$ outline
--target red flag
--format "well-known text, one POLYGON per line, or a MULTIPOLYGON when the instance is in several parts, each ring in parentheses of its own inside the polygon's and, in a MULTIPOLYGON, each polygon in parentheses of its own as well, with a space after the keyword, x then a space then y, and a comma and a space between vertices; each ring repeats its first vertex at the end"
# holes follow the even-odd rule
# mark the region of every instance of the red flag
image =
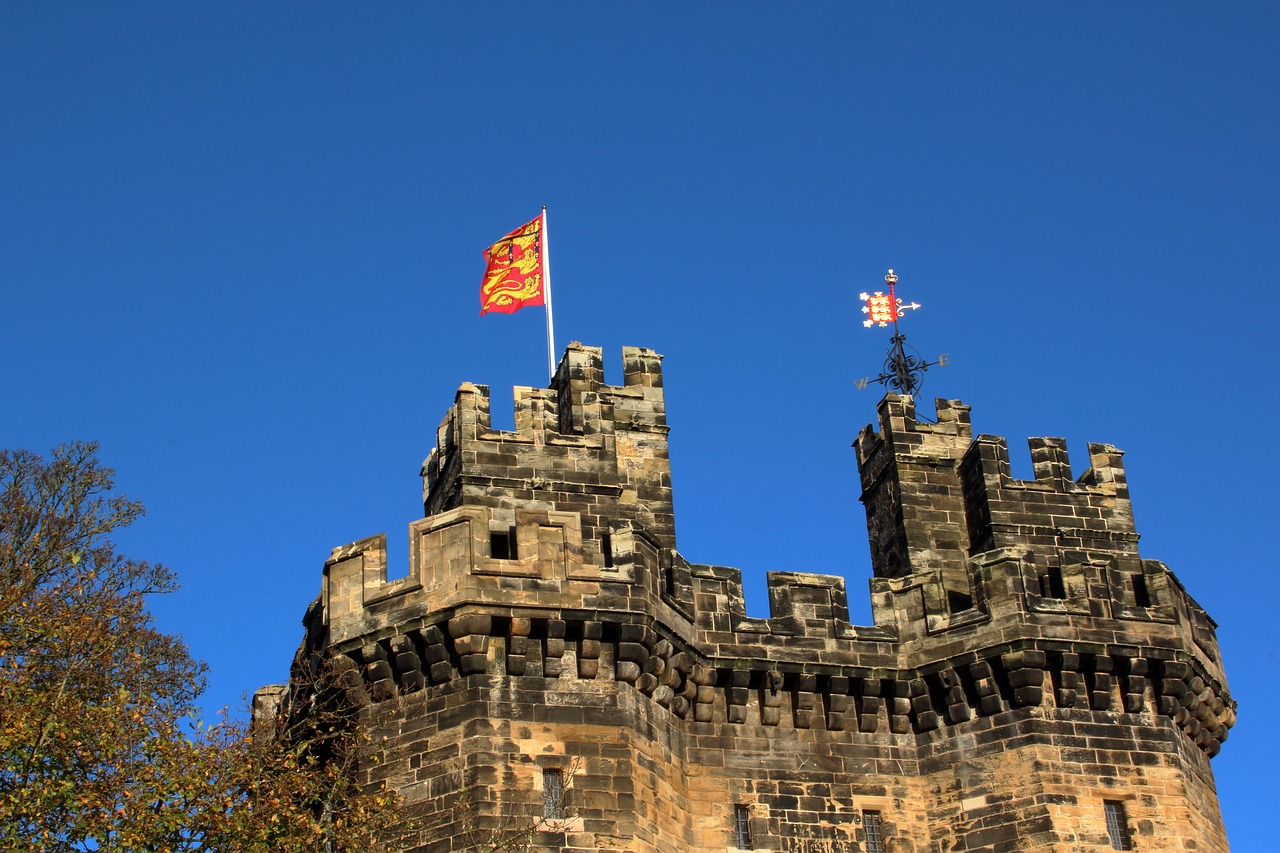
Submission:
POLYGON ((892 282, 889 295, 885 296, 881 291, 876 291, 873 296, 862 292, 859 297, 865 302, 862 312, 869 315, 862 325, 868 327, 877 324, 881 327, 885 327, 888 323, 893 322, 900 316, 892 282))
POLYGON ((540 306, 544 304, 544 269, 543 220, 540 216, 511 232, 484 252, 487 264, 480 292, 482 315, 489 312, 512 313, 526 306, 540 306))

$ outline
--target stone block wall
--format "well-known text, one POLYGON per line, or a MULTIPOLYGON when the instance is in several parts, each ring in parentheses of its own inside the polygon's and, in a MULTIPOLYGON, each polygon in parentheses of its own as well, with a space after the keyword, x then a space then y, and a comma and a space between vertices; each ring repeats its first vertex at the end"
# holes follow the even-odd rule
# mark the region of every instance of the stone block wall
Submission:
MULTIPOLYGON (((372 537, 333 550, 299 659, 325 654, 346 672, 346 697, 374 737, 386 738, 386 759, 366 769, 368 783, 395 788, 424 823, 404 847, 416 853, 472 850, 525 833, 535 849, 647 851, 762 850, 835 853, 858 851, 1112 850, 1105 812, 1122 808, 1124 825, 1140 850, 1226 850, 1210 764, 1235 719, 1211 621, 1162 562, 1140 558, 1119 450, 1091 444, 1090 468, 1074 480, 1061 439, 1031 439, 1034 480, 1013 480, 1003 439, 971 435, 968 407, 939 399, 936 425, 917 422, 913 399, 890 394, 880 403, 880 429, 864 428, 856 442, 871 544, 873 626, 851 625, 844 579, 796 572, 769 575, 769 618, 747 616, 738 569, 688 562, 676 549, 660 356, 642 349, 624 349, 624 385, 604 385, 600 351, 573 344, 547 390, 517 389, 516 430, 492 430, 485 386, 463 384, 423 467, 426 518, 411 524, 409 576, 387 583, 384 537, 372 537), (565 785, 563 812, 544 816, 546 786, 565 785)), ((263 714, 282 703, 273 687, 261 695, 263 714)))

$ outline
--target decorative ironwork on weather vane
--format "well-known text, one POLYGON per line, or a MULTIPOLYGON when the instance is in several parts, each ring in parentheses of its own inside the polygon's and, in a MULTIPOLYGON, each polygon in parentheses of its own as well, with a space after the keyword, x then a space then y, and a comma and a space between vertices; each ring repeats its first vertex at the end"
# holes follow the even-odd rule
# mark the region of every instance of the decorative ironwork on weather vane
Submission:
POLYGON ((858 295, 863 304, 862 312, 867 315, 862 325, 868 328, 875 326, 885 327, 892 322, 894 330, 881 373, 875 377, 864 377, 855 381, 855 386, 860 389, 865 388, 868 382, 875 382, 902 394, 914 395, 922 384, 924 374, 930 366, 946 366, 950 363, 947 354, 941 354, 936 361, 927 361, 913 348, 905 343, 906 338, 899 328, 899 319, 903 317, 906 311, 919 309, 922 305, 914 302, 906 304, 896 297, 895 288, 898 277, 891 268, 885 278, 889 291, 887 295, 880 291, 870 294, 863 292, 858 295))

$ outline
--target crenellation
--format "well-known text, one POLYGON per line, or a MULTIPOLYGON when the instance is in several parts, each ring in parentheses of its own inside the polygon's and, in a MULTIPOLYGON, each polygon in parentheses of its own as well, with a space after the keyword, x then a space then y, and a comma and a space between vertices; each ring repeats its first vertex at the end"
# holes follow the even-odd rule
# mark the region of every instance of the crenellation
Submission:
MULTIPOLYGON (((1090 443, 1088 469, 1074 479, 1063 439, 1029 438, 1033 480, 1013 479, 1004 438, 972 434, 969 406, 937 399, 935 424, 919 420, 913 398, 889 393, 855 443, 873 565, 870 626, 851 625, 845 578, 804 572, 770 572, 768 617, 747 615, 740 569, 689 562, 676 548, 660 354, 624 347, 622 386, 605 385, 601 350, 573 343, 546 389, 516 388, 514 431, 491 429, 488 386, 463 383, 422 466, 425 517, 410 524, 409 572, 388 582, 385 535, 370 536, 332 550, 294 668, 299 675, 327 655, 336 687, 372 732, 388 734, 387 760, 365 770, 367 781, 395 786, 428 827, 417 852, 451 849, 463 799, 476 803, 475 820, 490 832, 513 816, 531 825, 541 813, 545 771, 572 775, 571 818, 534 841, 569 849, 676 851, 732 849, 739 819, 758 850, 865 850, 872 820, 888 850, 1024 849, 1106 844, 1102 801, 1123 800, 1143 849, 1226 849, 1209 766, 1235 720, 1212 621, 1163 563, 1139 556, 1121 450, 1090 443)), ((258 715, 303 713, 306 686, 302 675, 293 688, 261 691, 258 715)))
POLYGON ((1030 437, 1028 441, 1032 463, 1034 477, 1037 482, 1048 484, 1057 491, 1067 491, 1072 481, 1071 470, 1065 439, 1046 437, 1030 437))

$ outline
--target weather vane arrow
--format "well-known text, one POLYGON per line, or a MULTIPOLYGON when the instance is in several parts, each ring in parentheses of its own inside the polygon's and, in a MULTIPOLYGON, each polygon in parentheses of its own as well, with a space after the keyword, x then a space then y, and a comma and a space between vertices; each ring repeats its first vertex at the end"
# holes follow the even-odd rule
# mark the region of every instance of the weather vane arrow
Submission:
POLYGON ((898 277, 891 268, 885 278, 888 289, 888 295, 881 291, 859 293, 859 299, 864 303, 861 312, 866 315, 862 326, 869 328, 874 326, 885 327, 892 323, 894 330, 881 373, 876 378, 866 377, 854 381, 858 389, 865 388, 868 382, 875 382, 906 395, 913 395, 921 386, 924 374, 930 366, 946 366, 950 363, 947 354, 943 354, 935 361, 927 361, 905 342, 906 338, 899 328, 899 319, 905 316, 906 310, 918 310, 922 306, 915 302, 905 304, 896 296, 895 289, 898 277))

